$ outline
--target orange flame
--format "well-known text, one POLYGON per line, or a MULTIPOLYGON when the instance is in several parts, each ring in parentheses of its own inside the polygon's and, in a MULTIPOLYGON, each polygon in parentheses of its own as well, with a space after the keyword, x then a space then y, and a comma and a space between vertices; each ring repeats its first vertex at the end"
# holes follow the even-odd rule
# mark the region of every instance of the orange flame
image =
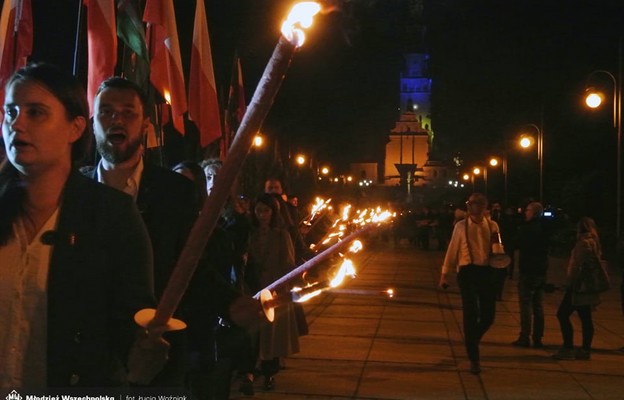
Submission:
POLYGON ((350 252, 355 253, 359 252, 363 247, 362 242, 359 240, 354 240, 352 244, 349 249, 350 252))
POLYGON ((334 288, 340 285, 344 280, 347 275, 353 278, 357 275, 352 261, 348 259, 344 259, 342 264, 336 275, 330 282, 330 287, 334 288))
POLYGON ((282 25, 281 31, 284 37, 290 42, 297 47, 302 46, 305 40, 304 28, 309 28, 312 24, 314 16, 321 11, 321 7, 319 3, 313 2, 302 2, 295 5, 282 25))

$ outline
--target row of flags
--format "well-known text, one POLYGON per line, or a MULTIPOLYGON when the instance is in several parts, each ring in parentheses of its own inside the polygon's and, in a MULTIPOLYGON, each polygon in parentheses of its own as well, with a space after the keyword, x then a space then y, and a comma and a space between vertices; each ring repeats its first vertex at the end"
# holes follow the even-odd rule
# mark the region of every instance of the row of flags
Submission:
MULTIPOLYGON (((150 82, 171 107, 171 117, 174 128, 184 135, 184 114, 188 112, 188 119, 194 122, 200 133, 200 144, 203 148, 221 138, 221 155, 225 155, 245 111, 245 104, 239 60, 235 60, 224 124, 226 135, 222 134, 221 115, 218 101, 204 1, 197 0, 195 14, 190 66, 188 97, 186 91, 173 0, 146 0, 142 18, 134 0, 82 0, 87 11, 88 63, 87 94, 91 103, 100 82, 113 74, 118 63, 117 56, 118 37, 125 46, 122 69, 127 78, 144 88, 150 82)), ((4 0, 0 23, 0 87, 4 87, 5 82, 15 70, 23 66, 32 51, 33 31, 31 0, 4 0)))

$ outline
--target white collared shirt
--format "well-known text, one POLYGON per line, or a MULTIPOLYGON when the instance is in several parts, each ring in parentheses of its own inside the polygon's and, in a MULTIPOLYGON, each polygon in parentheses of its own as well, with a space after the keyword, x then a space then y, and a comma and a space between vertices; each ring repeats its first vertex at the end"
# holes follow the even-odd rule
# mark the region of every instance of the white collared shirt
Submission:
MULTIPOLYGON (((127 180, 125 188, 117 188, 128 194, 132 196, 135 201, 137 200, 141 178, 144 167, 143 159, 141 157, 134 170, 127 180)), ((109 172, 103 168, 102 161, 101 159, 97 167, 97 181, 104 184, 108 186, 114 187, 111 183, 107 181, 106 177, 109 172)))
POLYGON ((499 228, 496 222, 486 217, 481 223, 476 223, 469 217, 456 223, 446 254, 442 267, 442 273, 447 273, 452 269, 459 271, 459 267, 471 264, 488 266, 491 249, 491 237, 493 232, 498 232, 499 228), (466 232, 468 233, 469 244, 466 236, 466 232), (469 224, 466 230, 466 223, 469 224))
POLYGON ((29 244, 28 239, 21 217, 13 225, 13 236, 5 246, 0 247, 0 259, 2 263, 0 270, 0 341, 0 387, 45 387, 47 370, 47 286, 49 267, 53 247, 42 243, 41 238, 43 233, 56 229, 59 211, 58 207, 29 244))

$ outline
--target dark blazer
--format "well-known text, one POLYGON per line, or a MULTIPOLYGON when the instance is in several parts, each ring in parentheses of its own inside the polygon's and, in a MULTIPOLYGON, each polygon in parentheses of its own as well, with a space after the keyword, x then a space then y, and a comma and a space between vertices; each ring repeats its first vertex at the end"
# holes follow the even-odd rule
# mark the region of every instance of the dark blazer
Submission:
MULTIPOLYGON (((157 299, 160 299, 187 239, 188 235, 198 213, 197 200, 193 183, 185 177, 177 173, 144 161, 144 167, 141 177, 136 203, 148 233, 153 250, 153 260, 154 291, 157 299)), ((151 386, 183 386, 186 366, 186 361, 185 357, 187 344, 186 331, 165 332, 164 338, 170 343, 169 360, 164 368, 152 382, 151 386)), ((97 179, 97 167, 92 167, 81 168, 81 172, 91 179, 97 179)), ((174 317, 182 318, 180 312, 175 312, 174 317)))
POLYGON ((543 228, 542 223, 540 218, 535 218, 525 222, 518 227, 517 238, 517 248, 519 251, 519 270, 520 274, 530 276, 537 276, 541 277, 546 275, 548 264, 548 249, 549 243, 548 238, 543 228))
MULTIPOLYGON (((178 258, 197 215, 198 207, 194 193, 195 189, 193 184, 186 178, 177 173, 155 165, 145 162, 136 203, 149 234, 154 253, 154 280, 156 297, 160 298, 178 258)), ((83 174, 93 179, 97 179, 97 167, 88 167, 81 170, 83 174)))
POLYGON ((56 231, 45 234, 45 242, 53 246, 48 281, 48 387, 84 386, 107 386, 123 384, 126 374, 125 368, 127 354, 138 329, 133 320, 134 313, 143 308, 154 307, 151 245, 139 214, 130 197, 118 191, 95 182, 73 172, 66 183, 56 231))

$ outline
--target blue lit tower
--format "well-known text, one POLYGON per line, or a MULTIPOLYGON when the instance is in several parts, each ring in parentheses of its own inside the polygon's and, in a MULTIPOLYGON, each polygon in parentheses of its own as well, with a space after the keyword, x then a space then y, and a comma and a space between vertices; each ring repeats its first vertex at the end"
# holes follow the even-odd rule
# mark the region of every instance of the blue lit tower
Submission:
POLYGON ((431 84, 428 65, 429 57, 427 53, 405 53, 404 58, 404 68, 400 75, 399 102, 399 119, 389 134, 386 149, 384 180, 386 185, 394 186, 398 184, 405 187, 409 196, 412 186, 421 186, 426 175, 423 168, 428 162, 430 148, 433 140, 433 132, 431 128, 430 106, 431 84))

